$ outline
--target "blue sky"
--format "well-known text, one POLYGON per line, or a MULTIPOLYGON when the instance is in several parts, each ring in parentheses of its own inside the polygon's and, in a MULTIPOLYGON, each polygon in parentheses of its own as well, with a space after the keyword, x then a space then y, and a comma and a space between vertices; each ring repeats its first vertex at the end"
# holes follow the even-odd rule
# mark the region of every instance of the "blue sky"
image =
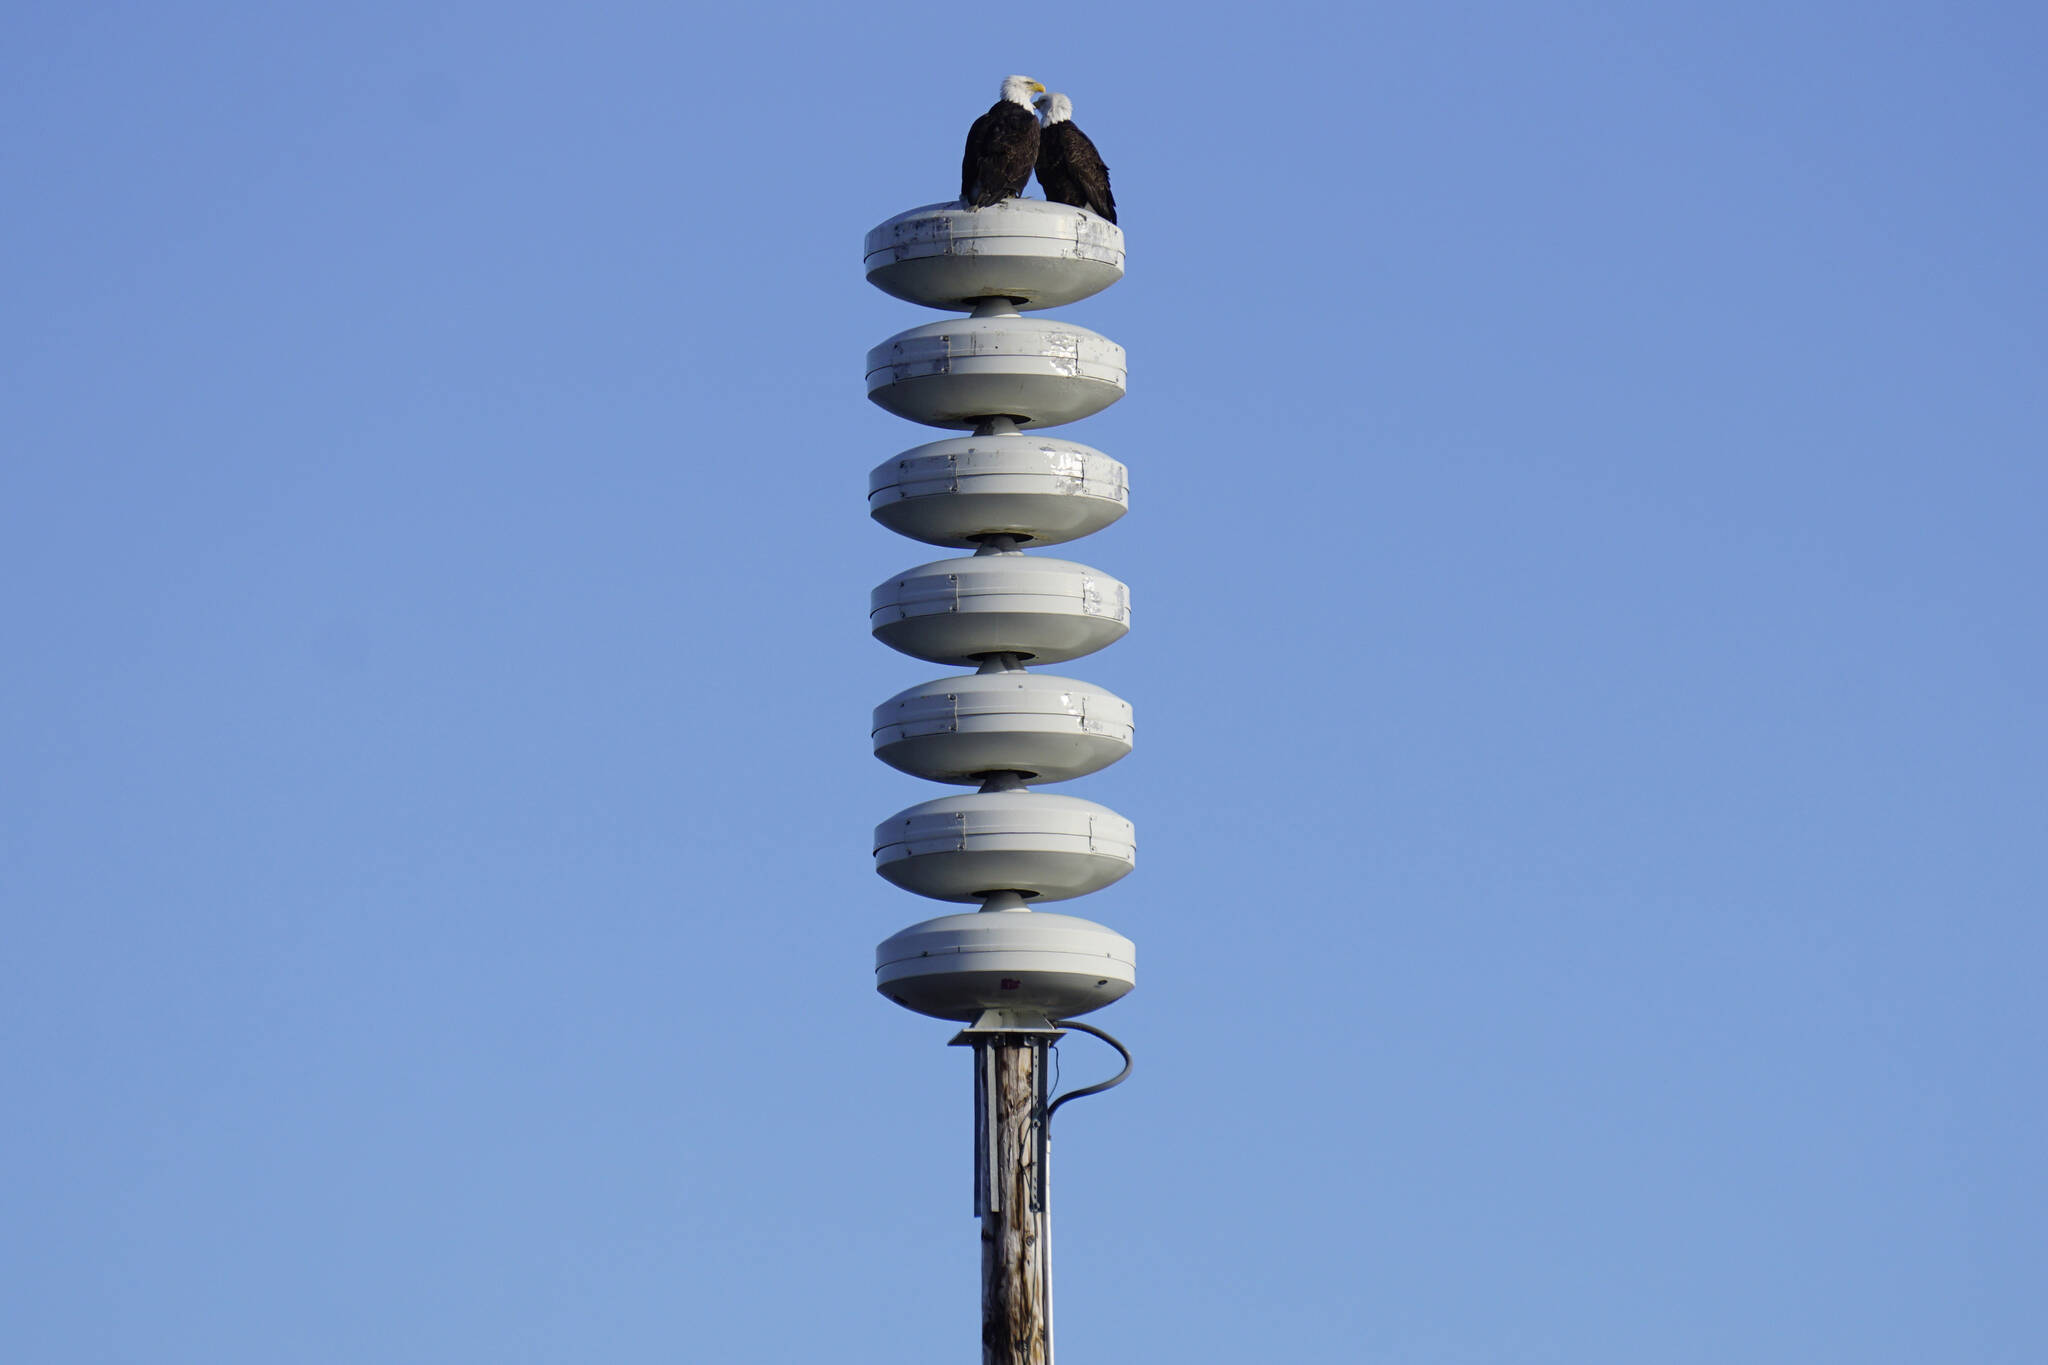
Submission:
MULTIPOLYGON (((1130 397, 1066 434, 1130 466, 1132 515, 1066 552, 1132 585, 1135 628, 1116 648, 1063 667, 1137 706, 1136 754, 1069 788, 1137 822, 1139 871, 1073 908, 1138 942, 1139 989, 1098 1019, 1137 1053, 1131 1084, 1062 1111, 1055 1202, 1061 1360, 2032 1365, 2048 1350, 2042 1046, 2046 358, 2043 15, 2013 4, 834 8, 428 4, 28 5, 0 55, 1 579, 12 664, 0 676, 0 1017, 10 1096, 0 1134, 0 1347, 20 1362, 894 1361, 968 1358, 977 1334, 965 1056, 871 991, 872 944, 936 910, 871 873, 872 825, 938 791, 868 756, 869 708, 936 671, 866 637, 867 589, 933 553, 867 521, 867 469, 931 436, 864 401, 865 348, 929 317, 861 280, 864 230, 953 190, 962 133, 1012 70, 1066 91, 1115 171, 1129 278, 1064 314, 1128 348, 1130 397)), ((1114 1065, 1081 1038, 1062 1049, 1073 1084, 1114 1065)))

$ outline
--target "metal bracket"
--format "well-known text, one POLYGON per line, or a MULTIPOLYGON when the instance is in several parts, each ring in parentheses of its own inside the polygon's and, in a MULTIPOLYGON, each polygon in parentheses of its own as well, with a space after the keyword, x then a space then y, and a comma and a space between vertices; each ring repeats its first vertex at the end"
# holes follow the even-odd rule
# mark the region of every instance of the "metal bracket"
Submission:
POLYGON ((992 1008, 984 1010, 976 1020, 949 1040, 948 1046, 970 1046, 980 1041, 1001 1038, 1039 1037, 1050 1043, 1064 1036, 1065 1029, 1055 1027, 1043 1012, 992 1008))

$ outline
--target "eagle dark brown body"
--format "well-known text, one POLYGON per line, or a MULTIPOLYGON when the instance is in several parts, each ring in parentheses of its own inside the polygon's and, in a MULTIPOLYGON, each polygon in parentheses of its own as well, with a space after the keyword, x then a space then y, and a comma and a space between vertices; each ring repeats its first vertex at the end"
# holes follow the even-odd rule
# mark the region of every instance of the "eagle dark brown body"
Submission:
POLYGON ((1089 138, 1069 122, 1049 125, 1041 131, 1036 170, 1040 184, 1050 201, 1087 208, 1114 224, 1117 218, 1108 169, 1089 138))
POLYGON ((1043 87, 1027 78, 1012 76, 1003 83, 1003 97, 972 124, 964 148, 960 199, 970 208, 984 208, 1021 194, 1031 176, 1039 154, 1040 125, 1029 101, 1032 90, 1043 91, 1043 87))
POLYGON ((1045 97, 1048 119, 1041 132, 1035 169, 1041 187, 1050 201, 1087 208, 1113 224, 1117 218, 1108 169, 1090 138, 1071 122, 1071 104, 1066 96, 1056 94, 1045 97))

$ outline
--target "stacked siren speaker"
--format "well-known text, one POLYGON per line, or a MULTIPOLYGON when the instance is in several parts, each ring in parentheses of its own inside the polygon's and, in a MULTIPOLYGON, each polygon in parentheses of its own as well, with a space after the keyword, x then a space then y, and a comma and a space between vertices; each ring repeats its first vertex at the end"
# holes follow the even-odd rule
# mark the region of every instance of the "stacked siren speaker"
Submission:
POLYGON ((875 756, 905 773, 970 789, 908 807, 875 828, 875 870, 897 887, 936 899, 979 907, 914 924, 877 946, 877 989, 910 1010, 987 1029, 1037 1030, 1120 999, 1135 983, 1134 944, 1099 923, 1035 907, 1100 891, 1135 866, 1134 827, 1115 811, 1084 799, 1034 789, 1093 774, 1131 751, 1132 706, 1108 690, 1075 678, 1030 670, 1082 658, 1120 639, 1130 626, 1129 591, 1123 582, 1084 563, 1030 552, 1081 539, 1120 518, 1129 506, 1125 466, 1097 449, 1039 433, 1099 413, 1125 394, 1124 350, 1095 332, 1031 313, 1083 301, 1122 278, 1125 247, 1120 229, 1081 208, 1014 198, 978 211, 941 203, 898 214, 866 235, 866 276, 873 285, 905 301, 966 316, 911 327, 867 354, 868 397, 883 409, 919 424, 966 432, 916 447, 880 464, 870 475, 869 513, 886 528, 916 541, 968 553, 907 568, 872 591, 870 630, 885 645, 925 662, 973 670, 911 686, 874 709, 875 756))

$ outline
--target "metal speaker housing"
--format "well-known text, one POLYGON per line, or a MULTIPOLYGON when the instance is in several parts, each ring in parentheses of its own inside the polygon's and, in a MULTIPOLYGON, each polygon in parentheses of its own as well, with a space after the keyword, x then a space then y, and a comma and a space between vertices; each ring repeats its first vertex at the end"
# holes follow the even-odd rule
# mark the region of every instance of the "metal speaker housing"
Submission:
POLYGON ((943 1019, 971 1021, 988 1009, 1040 1012, 1049 1018, 1069 1017, 1098 1009, 1122 997, 1135 985, 1135 947, 1128 938, 1092 921, 1060 913, 1010 910, 949 914, 913 925, 884 940, 876 949, 877 990, 912 1011, 943 1019))
POLYGON ((949 795, 906 808, 875 827, 874 843, 875 871, 898 887, 939 900, 976 902, 1000 891, 1015 890, 1030 898, 1052 901, 1088 894, 1115 883, 1135 866, 1135 837, 1133 823, 1108 808, 1079 798, 1021 790, 949 795))
POLYGON ((1119 580, 1073 561, 1008 552, 937 561, 910 569, 877 586, 871 593, 870 632, 888 646, 928 662, 971 666, 992 655, 1008 653, 1036 663, 1055 663, 1089 654, 1119 639, 1130 628, 1129 588, 1119 580))
POLYGON ((1118 227, 1082 208, 1019 197, 974 211, 957 202, 921 206, 892 217, 865 234, 864 256, 867 279, 888 294, 927 307, 967 311, 985 299, 1004 298, 1026 311, 1066 305, 1090 297, 1122 278, 1125 256, 1124 236, 1118 227))
POLYGON ((1049 437, 1016 433, 954 437, 916 447, 876 466, 869 479, 869 515, 891 531, 935 545, 973 548, 990 535, 1007 535, 1035 544, 1057 544, 1091 534, 1123 516, 1129 507, 1128 473, 1122 463, 1088 446, 1049 437))
POLYGON ((906 689, 874 709, 873 744, 876 757, 901 771, 936 781, 978 785, 988 773, 1016 773, 1033 782, 1066 781, 1101 770, 1131 752, 1134 731, 1132 705, 1104 689, 1064 677, 1019 670, 942 678, 906 689))
POLYGON ((994 417, 1011 417, 1019 427, 1051 426, 1076 421, 1103 410, 1124 396, 1127 376, 1124 348, 1094 332, 1059 321, 1006 314, 963 318, 911 327, 868 351, 867 360, 868 397, 890 413, 927 425, 976 429, 994 417))

